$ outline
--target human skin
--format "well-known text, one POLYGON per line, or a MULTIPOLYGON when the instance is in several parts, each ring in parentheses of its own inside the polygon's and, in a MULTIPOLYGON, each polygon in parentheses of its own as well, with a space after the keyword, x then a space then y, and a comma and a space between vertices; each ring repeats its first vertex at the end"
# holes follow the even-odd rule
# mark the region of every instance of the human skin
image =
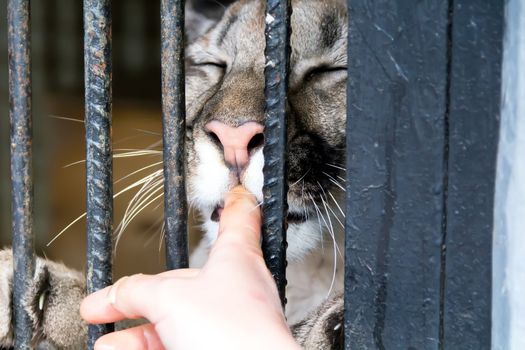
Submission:
POLYGON ((140 274, 122 278, 113 285, 92 294, 83 300, 80 310, 82 316, 88 323, 105 323, 144 317, 151 323, 108 334, 97 340, 95 350, 124 349, 131 350, 140 349, 300 349, 293 339, 284 317, 275 283, 265 264, 260 246, 261 214, 254 197, 241 186, 237 186, 227 195, 220 221, 218 238, 211 250, 208 261, 202 269, 184 269, 169 271, 155 275, 140 274))

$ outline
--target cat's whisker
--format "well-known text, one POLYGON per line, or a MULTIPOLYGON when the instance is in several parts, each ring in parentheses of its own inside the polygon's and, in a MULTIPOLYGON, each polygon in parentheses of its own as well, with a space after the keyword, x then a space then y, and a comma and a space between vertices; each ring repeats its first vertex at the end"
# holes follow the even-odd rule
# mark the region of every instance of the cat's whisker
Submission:
POLYGON ((131 215, 130 216, 127 221, 122 227, 117 237, 115 244, 115 250, 122 236, 122 234, 129 224, 142 210, 161 198, 164 194, 165 193, 160 194, 141 206, 131 215))
POLYGON ((136 174, 145 170, 161 164, 163 163, 161 160, 160 162, 156 162, 152 164, 148 165, 130 173, 122 177, 115 181, 114 180, 114 184, 116 184, 124 180, 125 179, 130 177, 136 174))
MULTIPOLYGON (((149 181, 153 178, 157 177, 162 175, 162 170, 161 170, 149 175, 144 178, 139 180, 113 195, 113 199, 115 199, 124 193, 149 181)), ((86 216, 88 213, 84 212, 65 227, 50 240, 46 245, 48 247, 61 236, 65 232, 74 225, 86 216)))
POLYGON ((327 207, 332 214, 333 216, 343 229, 344 227, 344 225, 330 205, 327 206, 327 207))
POLYGON ((130 201, 131 203, 139 201, 142 196, 143 196, 154 188, 160 185, 163 181, 163 177, 159 176, 154 176, 156 177, 151 177, 146 181, 145 181, 141 187, 130 201))
MULTIPOLYGON (((126 137, 113 141, 113 146, 121 144, 127 141, 136 139, 142 137, 146 136, 142 134, 138 134, 140 135, 133 135, 126 137)), ((146 135, 149 136, 151 135, 146 135)))
POLYGON ((321 238, 321 249, 324 250, 324 240, 322 239, 323 231, 321 220, 322 215, 314 199, 310 193, 308 193, 308 195, 313 205, 317 215, 318 223, 319 227, 319 231, 321 238))
POLYGON ((135 128, 133 130, 154 136, 162 136, 162 134, 161 133, 148 130, 145 129, 135 128))
POLYGON ((64 169, 80 164, 85 163, 85 159, 83 160, 81 160, 70 163, 63 166, 62 165, 62 169, 64 169))
POLYGON ((159 208, 165 203, 161 202, 159 204, 152 209, 152 211, 155 211, 159 209, 159 208))
POLYGON ((217 0, 212 0, 212 1, 221 7, 222 7, 223 10, 226 10, 227 8, 224 4, 217 0))
MULTIPOLYGON (((311 169, 310 167, 305 173, 305 174, 301 176, 298 180, 290 185, 289 188, 291 188, 296 185, 304 179, 310 171, 311 169)), ((304 185, 304 182, 303 183, 304 185)))
MULTIPOLYGON (((329 174, 323 171, 322 173, 331 179, 338 182, 339 183, 336 178, 335 178, 329 174)), ((339 176, 337 176, 338 179, 344 182, 345 182, 347 181, 343 178, 339 176)))
MULTIPOLYGON (((323 196, 321 196, 321 199, 326 208, 331 212, 333 216, 338 222, 343 229, 344 229, 344 225, 339 218, 337 214, 328 203, 328 197, 325 191, 318 181, 317 182, 323 194, 323 196), (324 195, 324 199, 323 197, 324 195), (325 200, 326 198, 326 202, 325 200)), ((328 192, 332 198, 333 199, 334 199, 330 192, 328 190, 328 192)), ((340 208, 337 202, 336 203, 336 205, 338 206, 339 210, 340 208)))
POLYGON ((328 220, 329 220, 330 226, 329 232, 332 238, 333 244, 333 250, 334 254, 333 259, 333 271, 331 283, 326 297, 328 298, 328 297, 332 291, 335 283, 336 278, 337 264, 337 253, 339 252, 339 248, 336 240, 334 231, 331 220, 330 221, 330 216, 327 209, 327 205, 324 199, 321 197, 322 202, 326 212, 328 220))
POLYGON ((326 297, 328 297, 332 291, 335 284, 337 268, 337 253, 341 257, 343 257, 336 239, 335 236, 335 232, 330 219, 330 215, 328 212, 329 209, 333 215, 340 224, 343 229, 344 226, 336 214, 328 203, 328 198, 324 189, 318 181, 317 183, 322 193, 321 200, 326 211, 327 217, 330 222, 331 232, 330 231, 333 242, 334 248, 334 254, 333 258, 334 264, 331 285, 328 292, 326 297), (326 202, 325 200, 326 197, 326 202))
POLYGON ((321 194, 320 198, 323 205, 325 209, 326 215, 327 213, 327 218, 329 225, 327 228, 328 229, 330 234, 333 234, 333 227, 326 205, 326 203, 323 197, 324 191, 322 187, 318 181, 317 180, 317 184, 322 193, 321 194))
POLYGON ((333 183, 344 192, 346 192, 346 189, 337 181, 330 177, 329 176, 329 181, 331 181, 333 183))
MULTIPOLYGON (((116 159, 134 157, 150 155, 161 155, 162 151, 161 150, 139 149, 118 149, 114 151, 124 151, 121 153, 114 153, 112 158, 116 159)), ((84 160, 81 160, 66 164, 66 165, 62 166, 63 169, 71 167, 80 164, 85 163, 86 159, 82 159, 84 160)))
POLYGON ((158 150, 150 148, 153 147, 153 144, 145 148, 122 148, 114 149, 115 152, 124 152, 122 153, 129 152, 151 152, 157 154, 161 154, 163 150, 158 150))
POLYGON ((128 191, 134 188, 145 184, 149 182, 153 179, 155 178, 163 175, 163 170, 161 169, 162 170, 158 170, 151 174, 129 185, 123 189, 113 196, 114 199, 119 196, 128 191))
POLYGON ((152 192, 158 192, 158 190, 162 188, 163 179, 159 179, 159 180, 148 182, 144 184, 142 188, 138 191, 128 204, 128 206, 125 212, 123 220, 124 222, 126 219, 128 214, 138 205, 143 201, 148 199, 152 192))
POLYGON ((117 159, 124 158, 143 156, 154 155, 161 155, 163 151, 157 150, 150 150, 146 149, 130 150, 122 149, 119 151, 124 151, 126 152, 116 153, 112 156, 117 159))
MULTIPOLYGON (((323 171, 322 174, 326 175, 329 179, 334 180, 332 181, 336 183, 340 186, 339 187, 343 186, 338 180, 328 173, 323 171)), ((345 182, 346 182, 346 180, 342 180, 345 182)))
MULTIPOLYGON (((117 235, 116 246, 125 230, 134 218, 146 208, 160 198, 163 194, 159 195, 152 200, 149 199, 163 189, 163 169, 160 169, 142 178, 123 189, 116 195, 119 195, 139 186, 141 187, 129 202, 122 219, 115 231, 117 235)), ((115 152, 122 152, 114 154, 114 158, 124 158, 151 155, 161 155, 162 151, 151 148, 158 146, 162 142, 158 141, 149 146, 145 149, 116 149, 115 152)), ((162 162, 157 162, 134 171, 114 182, 117 183, 129 177, 145 170, 162 164, 162 162)), ((159 208, 161 203, 154 208, 154 210, 159 208)))
POLYGON ((346 172, 346 168, 341 166, 336 165, 334 164, 326 163, 327 166, 332 166, 330 167, 336 168, 338 169, 346 172))
MULTIPOLYGON (((147 234, 146 235, 153 231, 154 228, 160 224, 163 220, 162 216, 161 218, 158 219, 149 226, 143 234, 147 234)), ((153 242, 154 238, 159 234, 160 234, 160 231, 156 230, 146 241, 143 246, 144 247, 146 247, 153 242)))
POLYGON ((339 254, 342 256, 335 238, 335 232, 332 223, 330 219, 330 214, 329 216, 328 209, 329 209, 337 220, 341 225, 344 229, 344 226, 336 214, 328 203, 328 199, 325 192, 323 188, 319 182, 317 182, 318 185, 322 193, 320 197, 323 204, 324 205, 328 220, 329 220, 331 230, 332 238, 339 254), (326 197, 326 202, 325 200, 326 197))
POLYGON ((304 214, 307 221, 310 219, 310 212, 308 206, 307 208, 307 203, 306 199, 304 195, 304 180, 303 182, 302 188, 302 192, 303 204, 304 214))
POLYGON ((259 203, 249 210, 248 213, 251 213, 252 212, 263 205, 263 202, 261 202, 259 203))
POLYGON ((46 247, 48 247, 55 241, 66 231, 75 224, 83 218, 86 217, 87 213, 84 213, 78 217, 69 224, 64 228, 49 241, 46 245, 46 247))
MULTIPOLYGON (((138 207, 161 189, 163 189, 163 183, 162 170, 158 170, 157 172, 149 175, 127 187, 136 187, 142 184, 142 186, 139 190, 129 202, 122 219, 115 231, 117 235, 117 239, 119 239, 125 229, 135 216, 134 214, 137 208, 138 207)), ((118 194, 120 194, 127 190, 126 188, 118 194)), ((142 209, 137 212, 140 212, 143 208, 142 209)))
MULTIPOLYGON (((312 194, 309 194, 312 202, 316 211, 318 214, 318 218, 320 217, 321 218, 323 222, 325 227, 327 228, 328 232, 331 237, 337 248, 337 250, 339 250, 335 238, 335 234, 333 229, 333 225, 331 223, 328 212, 325 213, 327 213, 328 221, 322 213, 319 207, 311 195, 312 194)), ((322 225, 320 223, 321 235, 323 231, 322 229, 322 225)), ((321 196, 321 200, 324 202, 323 198, 321 196)), ((320 241, 323 242, 323 240, 320 241)))
POLYGON ((344 219, 346 217, 345 213, 342 209, 337 201, 333 195, 329 190, 328 193, 336 205, 344 219))
POLYGON ((166 234, 165 227, 165 223, 164 220, 160 231, 159 247, 158 248, 159 256, 160 258, 160 253, 162 249, 162 246, 165 240, 165 232, 166 234))
POLYGON ((79 119, 70 117, 65 117, 54 115, 48 115, 48 117, 55 119, 70 121, 71 121, 79 123, 85 124, 85 121, 83 119, 79 119))

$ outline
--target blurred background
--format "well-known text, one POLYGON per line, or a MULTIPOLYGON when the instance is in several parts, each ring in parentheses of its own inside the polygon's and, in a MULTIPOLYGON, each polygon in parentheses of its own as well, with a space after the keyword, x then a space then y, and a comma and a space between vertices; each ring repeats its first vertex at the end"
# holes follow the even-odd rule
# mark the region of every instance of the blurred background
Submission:
MULTIPOLYGON (((80 220, 50 244, 57 234, 85 211, 84 133, 82 1, 64 0, 46 0, 31 2, 34 150, 34 222, 37 254, 59 261, 83 271, 85 266, 85 220, 80 220)), ((144 0, 113 0, 113 138, 115 154, 121 150, 153 148, 160 150, 161 127, 160 64, 160 39, 159 2, 144 0)), ((141 212, 127 229, 116 250, 114 269, 115 277, 138 272, 153 273, 164 269, 164 248, 161 244, 162 197, 141 212)), ((0 8, 0 247, 10 246, 9 102, 8 93, 7 10, 4 2, 0 8)), ((161 161, 161 154, 114 159, 114 181, 145 167, 161 161)), ((115 184, 114 193, 160 168, 159 164, 134 174, 115 184)), ((134 191, 115 199, 115 227, 117 226, 134 191)), ((196 6, 211 15, 222 3, 202 0, 196 6)), ((194 245, 199 236, 197 223, 194 219, 190 224, 191 231, 190 244, 194 245)))

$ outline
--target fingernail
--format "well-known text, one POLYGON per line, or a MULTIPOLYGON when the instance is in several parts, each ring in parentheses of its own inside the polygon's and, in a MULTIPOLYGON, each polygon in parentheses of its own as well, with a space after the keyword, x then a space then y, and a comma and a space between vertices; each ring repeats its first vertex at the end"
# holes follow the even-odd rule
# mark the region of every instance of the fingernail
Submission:
POLYGON ((94 349, 95 350, 115 350, 115 347, 111 345, 102 343, 96 343, 94 349))
POLYGON ((120 283, 124 280, 128 278, 128 276, 125 276, 120 279, 114 284, 109 288, 109 291, 107 297, 110 304, 114 305, 116 304, 116 300, 118 285, 120 283))

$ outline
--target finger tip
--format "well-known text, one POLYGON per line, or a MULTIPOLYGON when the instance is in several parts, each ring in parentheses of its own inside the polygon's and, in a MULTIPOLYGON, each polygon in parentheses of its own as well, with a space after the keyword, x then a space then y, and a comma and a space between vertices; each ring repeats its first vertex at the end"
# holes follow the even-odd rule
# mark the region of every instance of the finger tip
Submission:
POLYGON ((230 190, 225 199, 225 208, 230 207, 236 204, 247 203, 245 204, 253 205, 257 204, 257 200, 254 194, 246 189, 243 185, 237 185, 231 190, 230 190))
POLYGON ((250 192, 241 184, 239 184, 232 188, 231 192, 236 193, 241 193, 250 192))
POLYGON ((89 322, 91 320, 92 316, 93 304, 91 295, 90 295, 85 298, 82 301, 79 308, 80 314, 80 315, 84 320, 89 322))
POLYGON ((92 293, 87 296, 81 301, 79 309, 81 317, 88 322, 92 322, 96 320, 99 313, 104 310, 110 306, 107 295, 109 286, 105 288, 92 293))

